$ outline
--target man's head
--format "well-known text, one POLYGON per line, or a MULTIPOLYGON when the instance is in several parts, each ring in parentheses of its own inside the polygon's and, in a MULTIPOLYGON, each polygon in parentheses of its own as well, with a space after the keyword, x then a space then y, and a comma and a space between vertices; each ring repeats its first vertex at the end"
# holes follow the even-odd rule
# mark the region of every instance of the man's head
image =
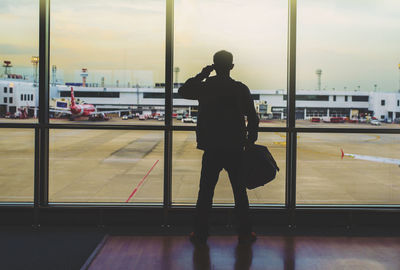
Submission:
POLYGON ((234 67, 233 60, 233 56, 230 52, 223 50, 216 52, 213 57, 214 67, 216 71, 217 75, 229 75, 230 70, 234 67))

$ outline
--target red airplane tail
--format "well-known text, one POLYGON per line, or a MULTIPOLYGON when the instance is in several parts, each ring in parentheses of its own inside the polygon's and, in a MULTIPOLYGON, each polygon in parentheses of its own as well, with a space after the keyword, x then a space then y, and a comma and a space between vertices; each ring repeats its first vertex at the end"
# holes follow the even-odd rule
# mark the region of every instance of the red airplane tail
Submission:
POLYGON ((344 156, 344 152, 342 148, 341 150, 341 158, 342 160, 344 156))
POLYGON ((74 107, 76 105, 75 102, 74 91, 72 86, 71 89, 71 107, 74 107))

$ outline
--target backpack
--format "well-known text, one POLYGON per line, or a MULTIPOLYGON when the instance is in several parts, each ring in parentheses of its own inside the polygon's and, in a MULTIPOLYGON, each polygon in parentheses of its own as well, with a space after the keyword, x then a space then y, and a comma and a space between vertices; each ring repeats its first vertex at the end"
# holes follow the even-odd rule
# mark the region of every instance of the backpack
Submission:
POLYGON ((245 185, 248 189, 253 189, 264 185, 268 183, 274 179, 279 168, 276 163, 276 162, 266 146, 254 144, 253 146, 247 147, 243 154, 242 164, 240 170, 240 176, 245 185))

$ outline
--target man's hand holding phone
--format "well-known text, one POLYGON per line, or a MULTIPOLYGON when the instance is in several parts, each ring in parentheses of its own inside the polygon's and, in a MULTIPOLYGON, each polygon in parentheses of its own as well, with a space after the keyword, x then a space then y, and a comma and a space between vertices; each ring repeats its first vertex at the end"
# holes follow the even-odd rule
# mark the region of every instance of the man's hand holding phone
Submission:
POLYGON ((199 75, 201 75, 201 78, 204 79, 208 77, 209 77, 210 73, 214 70, 214 65, 206 65, 208 66, 204 67, 199 75))

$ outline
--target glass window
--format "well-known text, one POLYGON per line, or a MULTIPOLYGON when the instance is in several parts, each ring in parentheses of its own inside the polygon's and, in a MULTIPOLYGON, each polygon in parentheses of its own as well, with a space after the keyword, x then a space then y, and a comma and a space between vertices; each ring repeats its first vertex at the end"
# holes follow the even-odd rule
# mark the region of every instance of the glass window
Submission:
POLYGON ((388 115, 395 110, 389 101, 385 104, 381 104, 381 100, 398 100, 398 66, 394 59, 398 59, 398 45, 400 41, 400 18, 397 13, 400 8, 400 2, 396 0, 379 0, 357 1, 331 0, 300 0, 298 4, 297 22, 296 95, 336 95, 336 102, 326 102, 322 100, 311 100, 305 101, 298 98, 296 102, 297 109, 296 122, 296 127, 351 128, 397 128, 394 123, 383 123, 379 126, 371 124, 371 120, 383 114, 388 115), (305 112, 315 108, 327 108, 327 114, 317 122, 307 116, 305 112), (340 116, 332 115, 334 111, 341 111, 340 116))
POLYGON ((138 124, 160 125, 164 124, 163 117, 165 113, 164 99, 147 99, 143 96, 148 93, 159 92, 165 93, 165 29, 166 13, 164 0, 142 1, 121 0, 116 2, 112 2, 104 0, 88 0, 84 1, 76 0, 67 1, 61 0, 52 0, 51 7, 51 72, 50 111, 52 123, 69 123, 68 118, 76 121, 71 123, 85 123, 89 120, 100 120, 96 123, 125 125, 138 124), (61 113, 57 103, 68 101, 67 108, 70 113, 61 113), (74 105, 71 101, 71 87, 74 93, 74 105), (141 115, 145 121, 139 120, 141 115))
POLYGON ((34 130, 24 129, 12 129, 0 128, 0 152, 0 202, 33 202, 34 186, 34 130))
POLYGON ((155 131, 103 130, 71 130, 57 129, 50 131, 49 188, 49 201, 54 202, 100 202, 133 203, 137 202, 158 203, 162 202, 163 196, 164 139, 162 131, 155 131))
POLYGON ((7 103, 7 97, 4 97, 4 103, 7 103))
MULTIPOLYGON (((202 163, 203 150, 196 149, 196 135, 194 131, 181 131, 174 132, 173 151, 173 164, 172 171, 173 175, 172 192, 172 199, 174 204, 196 204, 199 187, 200 174, 202 163)), ((271 133, 259 132, 257 144, 266 145, 274 157, 280 169, 275 179, 263 187, 251 190, 248 190, 249 202, 252 204, 284 204, 285 200, 285 181, 286 147, 286 133, 271 133)), ((213 202, 219 204, 234 203, 233 195, 227 172, 222 169, 217 183, 213 202)))
POLYGON ((336 102, 336 95, 333 96, 333 101, 336 102))
POLYGON ((9 97, 9 103, 13 103, 13 98, 11 97, 9 97))
POLYGON ((23 94, 21 94, 21 95, 21 99, 23 102, 24 98, 23 94))
MULTIPOLYGON (((231 78, 242 82, 249 87, 256 107, 263 109, 257 111, 261 121, 260 126, 286 126, 286 112, 272 111, 276 108, 285 108, 287 102, 281 99, 286 93, 287 50, 288 6, 287 1, 263 0, 254 0, 249 3, 244 1, 234 0, 217 1, 209 0, 198 1, 176 0, 174 14, 175 36, 174 53, 174 81, 177 86, 199 73, 205 66, 213 63, 213 56, 217 51, 226 50, 232 53, 234 66, 231 72, 231 78)), ((198 114, 198 100, 174 99, 174 125, 196 125, 189 119, 198 114)), ((215 70, 210 74, 215 77, 215 70)), ((173 91, 178 92, 178 86, 173 91)))
POLYGON ((385 106, 385 100, 381 100, 381 106, 385 106))
POLYGON ((352 96, 352 101, 355 102, 368 102, 369 100, 369 96, 352 96))
POLYGON ((400 176, 398 172, 400 163, 400 134, 358 134, 298 133, 297 164, 297 204, 400 204, 400 176))
POLYGON ((31 94, 31 100, 33 100, 33 94, 31 94))
MULTIPOLYGON (((0 5, 0 36, 2 37, 0 41, 0 61, 1 59, 0 83, 4 93, 14 93, 14 88, 18 94, 22 91, 33 93, 38 93, 38 83, 37 85, 39 70, 38 60, 39 48, 39 1, 23 1, 1 0, 0 5)), ((9 108, 4 107, 0 108, 0 116, 8 112, 17 111, 27 105, 17 103, 9 108)), ((33 106, 29 108, 28 119, 24 119, 23 122, 38 122, 31 112, 38 110, 33 106)), ((1 116, 0 122, 13 123, 22 123, 21 119, 5 118, 1 116)), ((4 99, 4 103, 8 102, 4 99)))

